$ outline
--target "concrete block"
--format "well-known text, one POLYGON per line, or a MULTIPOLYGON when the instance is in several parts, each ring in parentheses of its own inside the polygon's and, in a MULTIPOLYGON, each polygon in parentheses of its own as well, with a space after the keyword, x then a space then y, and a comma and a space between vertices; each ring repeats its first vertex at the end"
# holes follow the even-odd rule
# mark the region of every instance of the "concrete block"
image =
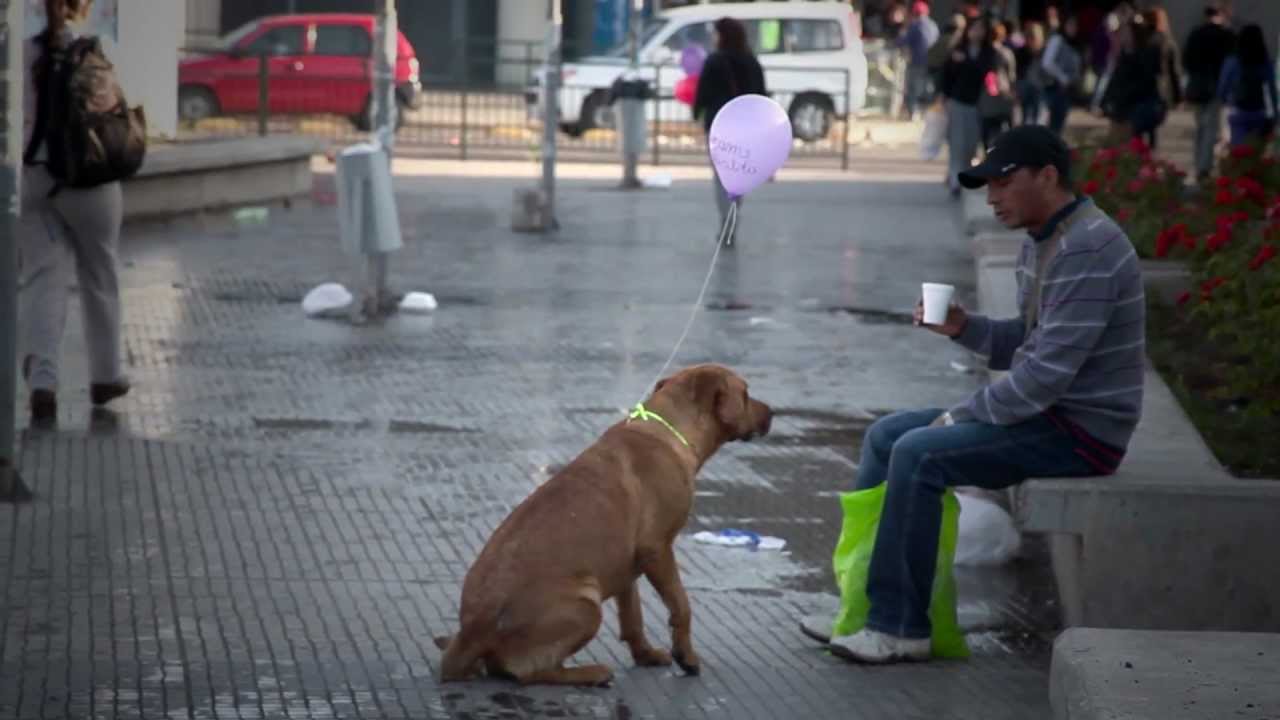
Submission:
POLYGON ((1166 304, 1173 304, 1180 294, 1191 289, 1192 283, 1190 270, 1185 262, 1166 260, 1142 260, 1141 265, 1146 293, 1150 297, 1154 297, 1166 304))
POLYGON ((1280 665, 1280 635, 1255 633, 1162 632, 1079 628, 1066 631, 1055 642, 1050 677, 1050 699, 1054 720, 1218 720, 1225 717, 1258 720, 1280 717, 1280 684, 1277 680, 1277 669, 1280 665))
POLYGON ((262 138, 241 138, 200 143, 161 145, 149 149, 147 160, 137 175, 123 184, 124 218, 129 221, 216 209, 251 203, 261 204, 309 194, 312 189, 311 158, 322 146, 314 139, 281 136, 262 138))

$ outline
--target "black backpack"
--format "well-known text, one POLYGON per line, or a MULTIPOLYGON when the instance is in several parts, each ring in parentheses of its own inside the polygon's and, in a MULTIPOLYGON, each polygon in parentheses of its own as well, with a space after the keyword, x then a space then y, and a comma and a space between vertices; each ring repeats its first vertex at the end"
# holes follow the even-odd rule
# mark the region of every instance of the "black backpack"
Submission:
POLYGON ((45 165, 56 182, 50 197, 63 187, 88 188, 128 178, 139 170, 146 155, 146 121, 142 107, 129 108, 112 65, 103 52, 99 40, 94 37, 76 38, 64 47, 53 48, 47 32, 39 38, 43 51, 41 60, 43 83, 38 92, 37 112, 31 139, 24 155, 24 164, 33 165, 42 143, 46 149, 45 165))

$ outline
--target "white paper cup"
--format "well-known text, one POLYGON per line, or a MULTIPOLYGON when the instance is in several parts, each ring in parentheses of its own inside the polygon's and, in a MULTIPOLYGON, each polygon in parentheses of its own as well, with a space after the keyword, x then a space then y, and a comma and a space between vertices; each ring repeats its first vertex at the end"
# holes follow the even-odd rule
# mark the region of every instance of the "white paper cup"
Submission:
POLYGON ((932 283, 922 283, 922 293, 924 312, 923 323, 929 325, 941 325, 945 323, 955 288, 951 285, 932 283))

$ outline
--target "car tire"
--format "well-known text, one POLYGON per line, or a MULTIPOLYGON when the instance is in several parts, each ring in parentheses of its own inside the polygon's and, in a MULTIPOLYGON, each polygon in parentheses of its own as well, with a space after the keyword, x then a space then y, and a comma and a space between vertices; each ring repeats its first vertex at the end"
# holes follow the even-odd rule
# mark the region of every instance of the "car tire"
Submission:
POLYGON ((825 95, 817 93, 802 93, 795 98, 791 104, 788 113, 792 126, 794 136, 805 142, 814 142, 827 137, 834 123, 834 107, 830 98, 825 95))
POLYGON ((202 86, 182 86, 179 90, 178 104, 179 116, 182 120, 194 123, 218 115, 220 111, 219 104, 215 95, 210 89, 202 86))

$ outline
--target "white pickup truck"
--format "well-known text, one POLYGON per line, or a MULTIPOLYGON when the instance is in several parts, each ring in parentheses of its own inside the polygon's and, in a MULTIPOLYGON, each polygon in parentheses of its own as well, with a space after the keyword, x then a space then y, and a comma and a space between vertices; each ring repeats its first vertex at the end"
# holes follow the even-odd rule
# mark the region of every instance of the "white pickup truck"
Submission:
MULTIPOLYGON (((639 34, 639 73, 655 91, 660 100, 645 103, 649 120, 693 120, 689 107, 673 99, 674 86, 685 76, 680 64, 681 53, 687 45, 700 45, 711 51, 713 22, 723 17, 732 17, 746 24, 749 41, 763 67, 770 95, 788 110, 796 138, 810 142, 826 138, 835 119, 863 108, 867 92, 867 61, 863 51, 860 17, 848 3, 828 1, 818 2, 721 3, 688 6, 663 12, 646 24, 639 34)), ((614 109, 610 101, 610 87, 629 67, 629 45, 625 43, 609 52, 563 65, 559 99, 562 131, 575 136, 593 128, 614 128, 614 109)), ((544 68, 538 72, 527 94, 531 112, 540 118, 544 68)))

